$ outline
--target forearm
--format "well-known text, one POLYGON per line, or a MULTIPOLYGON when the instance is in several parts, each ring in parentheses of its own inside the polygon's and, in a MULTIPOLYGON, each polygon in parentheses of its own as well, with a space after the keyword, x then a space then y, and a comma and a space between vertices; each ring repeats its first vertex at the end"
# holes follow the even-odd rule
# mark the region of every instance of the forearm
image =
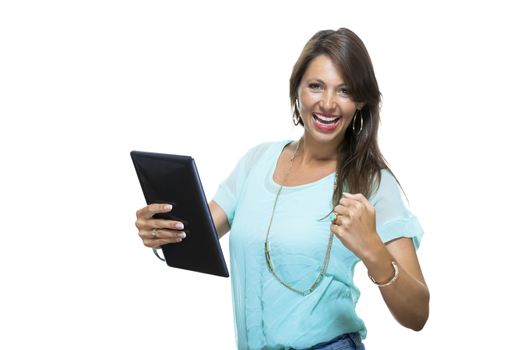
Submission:
POLYGON ((419 279, 410 274, 401 261, 396 260, 383 243, 381 242, 363 257, 363 262, 368 270, 368 272, 378 283, 382 283, 392 279, 394 272, 391 262, 396 261, 399 270, 399 274, 395 282, 388 286, 379 288, 383 298, 389 309, 397 321, 405 327, 418 331, 422 329, 428 319, 429 309, 429 291, 422 278, 419 279))

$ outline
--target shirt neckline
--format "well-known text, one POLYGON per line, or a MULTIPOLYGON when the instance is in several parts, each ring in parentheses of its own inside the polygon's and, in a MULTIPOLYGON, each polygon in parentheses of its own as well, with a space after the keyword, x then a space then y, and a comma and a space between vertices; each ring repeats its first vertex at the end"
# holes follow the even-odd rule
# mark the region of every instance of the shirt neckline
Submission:
MULTIPOLYGON (((278 160, 284 149, 287 145, 293 142, 293 140, 284 140, 279 146, 275 155, 275 159, 273 161, 273 165, 269 173, 269 180, 272 186, 277 189, 281 188, 281 184, 276 183, 273 178, 274 176, 278 160)), ((335 171, 322 178, 315 181, 299 185, 293 186, 283 186, 282 185, 283 189, 292 190, 298 190, 309 187, 314 186, 327 180, 335 176, 335 171)))

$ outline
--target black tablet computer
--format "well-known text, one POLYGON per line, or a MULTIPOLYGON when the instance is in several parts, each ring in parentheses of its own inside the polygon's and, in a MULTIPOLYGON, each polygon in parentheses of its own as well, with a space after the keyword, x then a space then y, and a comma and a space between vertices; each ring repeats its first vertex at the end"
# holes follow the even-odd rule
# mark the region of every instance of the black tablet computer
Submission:
POLYGON ((147 204, 158 203, 172 204, 172 210, 168 213, 157 214, 153 217, 181 221, 184 225, 184 231, 188 234, 182 242, 168 244, 161 246, 167 266, 227 277, 229 275, 211 214, 202 186, 194 159, 188 156, 135 151, 131 151, 131 157, 147 204))

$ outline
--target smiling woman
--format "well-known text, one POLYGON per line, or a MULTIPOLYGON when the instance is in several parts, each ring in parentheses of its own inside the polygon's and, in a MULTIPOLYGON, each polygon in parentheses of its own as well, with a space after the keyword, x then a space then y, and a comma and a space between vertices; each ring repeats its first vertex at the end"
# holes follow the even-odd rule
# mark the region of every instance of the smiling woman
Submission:
MULTIPOLYGON (((241 158, 233 171, 220 185, 209 206, 218 232, 221 237, 230 231, 230 262, 237 347, 243 349, 365 349, 362 340, 367 336, 367 328, 355 310, 360 293, 352 280, 356 262, 363 261, 372 282, 380 288, 383 298, 396 320, 405 327, 420 331, 428 317, 429 294, 416 254, 423 232, 417 218, 405 204, 399 183, 386 164, 377 144, 380 95, 370 58, 361 40, 349 29, 319 31, 309 40, 294 67, 290 80, 290 92, 294 124, 304 126, 304 135, 298 141, 288 140, 262 143, 253 147, 241 158)), ((174 222, 152 219, 153 215, 166 209, 157 204, 137 211, 137 226, 145 244, 151 247, 183 241, 184 235, 174 222)))

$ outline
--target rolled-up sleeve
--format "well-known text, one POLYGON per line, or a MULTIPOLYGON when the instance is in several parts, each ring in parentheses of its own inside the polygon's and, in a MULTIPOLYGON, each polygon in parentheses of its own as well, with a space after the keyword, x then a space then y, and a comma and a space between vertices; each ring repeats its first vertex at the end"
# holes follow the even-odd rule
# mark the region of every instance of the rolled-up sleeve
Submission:
POLYGON ((385 243, 400 237, 406 237, 412 239, 416 249, 420 246, 421 239, 424 233, 423 229, 418 219, 411 211, 399 185, 390 171, 386 169, 381 169, 381 180, 377 189, 372 195, 369 200, 376 210, 376 229, 382 240, 385 243))

